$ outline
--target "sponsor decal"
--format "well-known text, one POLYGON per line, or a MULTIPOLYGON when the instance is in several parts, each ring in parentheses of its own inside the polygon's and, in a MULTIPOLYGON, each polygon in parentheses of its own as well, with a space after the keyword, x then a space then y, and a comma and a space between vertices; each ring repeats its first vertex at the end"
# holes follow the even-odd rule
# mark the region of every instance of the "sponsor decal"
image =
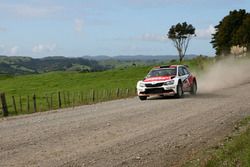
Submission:
POLYGON ((171 78, 171 76, 163 76, 159 77, 153 77, 147 78, 143 81, 146 82, 153 82, 164 81, 172 79, 171 78))

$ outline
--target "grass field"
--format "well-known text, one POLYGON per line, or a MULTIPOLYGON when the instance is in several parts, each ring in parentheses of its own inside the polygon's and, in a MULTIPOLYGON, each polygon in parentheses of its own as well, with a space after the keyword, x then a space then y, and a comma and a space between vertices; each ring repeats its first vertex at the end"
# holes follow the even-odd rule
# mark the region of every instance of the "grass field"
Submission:
POLYGON ((33 75, 20 76, 7 78, 0 80, 0 90, 2 90, 8 94, 15 95, 26 95, 36 93, 40 94, 41 93, 49 93, 56 92, 60 90, 71 91, 87 90, 94 89, 101 89, 106 88, 104 89, 119 88, 131 88, 132 85, 135 85, 136 80, 141 79, 150 68, 148 67, 138 67, 136 68, 122 69, 106 71, 102 72, 84 73, 72 72, 52 72, 43 74, 33 75))
MULTIPOLYGON (((4 92, 6 96, 10 115, 29 113, 34 112, 33 103, 33 95, 36 94, 37 111, 44 111, 58 108, 58 92, 60 91, 61 95, 62 107, 69 107, 77 105, 94 103, 104 101, 120 98, 130 97, 135 95, 135 89, 137 81, 142 79, 152 67, 146 66, 140 66, 136 67, 123 68, 99 72, 84 73, 74 72, 53 72, 41 74, 16 76, 0 76, 0 92, 4 92), (16 110, 15 112, 14 102, 16 105, 16 110)), ((199 57, 195 59, 183 62, 183 64, 188 64, 192 70, 198 73, 204 69, 206 65, 214 59, 209 58, 199 57)), ((177 60, 165 64, 178 64, 177 60)))
POLYGON ((237 130, 236 131, 233 136, 229 137, 226 138, 223 144, 222 144, 218 147, 206 150, 198 156, 200 158, 195 158, 195 160, 193 160, 184 165, 184 166, 189 167, 221 167, 249 167, 250 165, 250 117, 243 119, 239 124, 240 125, 235 126, 237 130), (239 129, 244 129, 240 131, 239 130, 239 129))
POLYGON ((110 71, 88 73, 68 72, 54 72, 42 74, 34 75, 17 76, 15 77, 0 76, 0 92, 4 92, 6 95, 10 115, 15 115, 13 101, 12 96, 14 96, 16 105, 17 106, 18 114, 21 114, 33 111, 32 106, 32 96, 35 94, 37 98, 37 104, 40 111, 48 110, 57 108, 57 104, 58 92, 61 92, 63 107, 68 107, 73 105, 88 104, 94 102, 104 101, 109 100, 116 98, 121 98, 126 96, 130 96, 134 95, 136 82, 144 77, 144 76, 148 71, 151 67, 134 67, 134 68, 110 70, 110 71), (28 95, 30 100, 30 104, 27 103, 28 95), (93 90, 95 95, 94 100, 93 99, 93 90), (21 100, 22 105, 19 104, 21 100), (51 106, 49 107, 52 103, 53 107, 51 106), (49 104, 47 104, 49 100, 49 104))

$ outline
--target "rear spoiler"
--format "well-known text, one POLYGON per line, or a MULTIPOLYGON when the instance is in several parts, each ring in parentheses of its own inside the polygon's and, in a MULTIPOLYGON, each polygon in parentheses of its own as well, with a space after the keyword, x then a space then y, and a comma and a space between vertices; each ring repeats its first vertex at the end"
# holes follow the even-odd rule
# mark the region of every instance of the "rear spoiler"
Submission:
POLYGON ((160 66, 160 68, 169 68, 171 66, 167 65, 162 65, 164 66, 160 66))
MULTIPOLYGON (((178 66, 176 65, 164 65, 155 67, 153 68, 169 68, 174 66, 178 66)), ((187 65, 182 65, 184 66, 188 68, 190 67, 187 65)))

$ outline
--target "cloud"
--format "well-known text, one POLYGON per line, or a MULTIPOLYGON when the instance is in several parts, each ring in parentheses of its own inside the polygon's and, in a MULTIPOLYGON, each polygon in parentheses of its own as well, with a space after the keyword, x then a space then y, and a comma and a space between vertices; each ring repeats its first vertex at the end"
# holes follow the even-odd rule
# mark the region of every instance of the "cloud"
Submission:
POLYGON ((0 4, 0 9, 1 11, 6 13, 12 15, 19 17, 30 17, 28 18, 37 17, 46 17, 57 14, 58 13, 62 11, 63 11, 64 8, 61 6, 39 6, 24 4, 0 4))
POLYGON ((150 33, 146 33, 140 36, 130 38, 133 40, 150 41, 155 41, 162 42, 167 40, 167 37, 163 35, 150 33))
POLYGON ((7 46, 3 44, 0 44, 0 53, 1 55, 5 55, 16 56, 19 49, 19 47, 17 46, 7 46))
POLYGON ((39 45, 35 45, 32 49, 32 52, 35 53, 44 53, 53 52, 56 48, 56 44, 49 44, 45 45, 41 44, 37 44, 39 45))
POLYGON ((13 46, 15 47, 11 47, 9 51, 9 55, 13 56, 17 55, 17 52, 19 48, 18 46, 13 46))
POLYGON ((84 24, 84 21, 81 19, 75 19, 74 22, 75 27, 75 31, 80 33, 81 32, 82 32, 84 24))
POLYGON ((197 38, 202 39, 211 39, 213 33, 215 33, 215 29, 213 25, 209 25, 209 27, 205 29, 197 29, 196 32, 197 38))
POLYGON ((20 47, 18 46, 7 46, 3 44, 0 44, 0 54, 3 55, 13 56, 17 56, 20 49, 20 47))

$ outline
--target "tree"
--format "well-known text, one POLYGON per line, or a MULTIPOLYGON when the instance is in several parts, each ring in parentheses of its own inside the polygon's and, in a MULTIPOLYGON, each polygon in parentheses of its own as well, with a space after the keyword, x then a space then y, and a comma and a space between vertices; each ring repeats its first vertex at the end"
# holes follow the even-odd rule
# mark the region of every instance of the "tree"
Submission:
POLYGON ((233 43, 236 44, 237 44, 243 47, 250 48, 250 30, 249 32, 250 28, 250 14, 247 14, 245 18, 242 23, 242 24, 236 32, 234 36, 233 37, 233 43))
POLYGON ((211 42, 216 51, 216 54, 219 55, 228 55, 230 52, 231 47, 234 46, 239 45, 242 40, 239 39, 239 34, 243 33, 238 31, 244 31, 239 29, 242 25, 247 16, 247 14, 245 10, 240 9, 239 11, 235 10, 234 11, 230 11, 229 15, 225 16, 219 23, 219 24, 215 26, 215 30, 216 30, 215 34, 212 34, 212 40, 211 42))
POLYGON ((169 30, 168 35, 167 33, 168 38, 172 40, 176 49, 177 49, 179 56, 180 63, 182 61, 185 56, 189 43, 192 37, 195 36, 195 28, 190 24, 188 24, 185 22, 182 23, 179 23, 175 25, 172 26, 169 30))

